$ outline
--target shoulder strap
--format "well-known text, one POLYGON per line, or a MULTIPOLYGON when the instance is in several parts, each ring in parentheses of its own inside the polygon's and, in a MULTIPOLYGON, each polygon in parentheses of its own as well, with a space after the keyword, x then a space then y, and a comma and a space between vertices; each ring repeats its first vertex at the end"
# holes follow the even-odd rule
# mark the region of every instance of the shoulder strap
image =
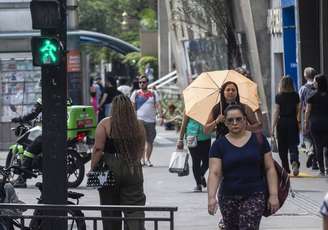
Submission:
POLYGON ((150 90, 150 91, 153 95, 154 99, 154 106, 156 109, 156 94, 154 90, 150 90))

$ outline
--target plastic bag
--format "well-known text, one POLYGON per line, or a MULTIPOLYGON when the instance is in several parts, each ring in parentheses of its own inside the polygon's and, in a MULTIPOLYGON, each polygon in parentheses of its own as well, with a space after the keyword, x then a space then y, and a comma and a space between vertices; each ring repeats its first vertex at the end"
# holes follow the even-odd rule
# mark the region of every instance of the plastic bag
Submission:
POLYGON ((186 151, 182 150, 181 151, 177 150, 176 151, 172 153, 169 166, 169 172, 174 173, 178 173, 180 177, 181 176, 184 176, 189 175, 189 165, 188 163, 189 155, 186 151))

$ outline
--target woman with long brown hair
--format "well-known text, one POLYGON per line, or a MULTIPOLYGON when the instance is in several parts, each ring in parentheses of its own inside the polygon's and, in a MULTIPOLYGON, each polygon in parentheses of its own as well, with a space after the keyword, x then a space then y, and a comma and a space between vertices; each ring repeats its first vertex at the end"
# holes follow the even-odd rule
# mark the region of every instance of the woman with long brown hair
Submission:
MULTIPOLYGON (((114 98, 112 104, 112 116, 103 119, 98 125, 96 131, 95 144, 93 150, 91 162, 91 171, 95 168, 98 162, 103 158, 106 164, 113 173, 116 182, 114 186, 100 188, 99 191, 101 205, 144 205, 146 200, 143 188, 143 176, 142 167, 140 162, 144 152, 145 135, 143 125, 138 121, 132 104, 129 98, 123 95, 119 95, 114 98)), ((104 230, 121 229, 122 221, 103 221, 104 230)), ((126 221, 129 230, 144 230, 144 223, 141 221, 126 221)), ((123 213, 115 211, 103 211, 101 216, 114 217, 121 217, 123 213)), ((124 213, 124 217, 144 217, 144 211, 128 212, 124 213)))
POLYGON ((285 75, 280 81, 279 93, 276 95, 275 102, 276 103, 274 116, 273 121, 272 133, 276 129, 277 133, 278 147, 279 151, 279 155, 282 162, 282 165, 287 172, 290 173, 290 170, 288 160, 288 152, 290 152, 290 160, 292 167, 293 174, 296 176, 299 174, 299 169, 300 165, 299 158, 298 146, 299 142, 299 129, 301 120, 300 115, 300 99, 298 93, 295 91, 292 78, 285 75))

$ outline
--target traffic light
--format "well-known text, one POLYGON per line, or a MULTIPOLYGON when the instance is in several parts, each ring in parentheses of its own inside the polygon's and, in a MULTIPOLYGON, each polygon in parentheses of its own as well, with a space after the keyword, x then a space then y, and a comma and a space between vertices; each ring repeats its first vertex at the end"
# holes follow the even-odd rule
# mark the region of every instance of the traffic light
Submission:
POLYGON ((32 29, 41 29, 41 37, 33 37, 31 41, 31 45, 33 60, 33 64, 36 66, 40 66, 59 65, 61 60, 62 52, 63 51, 60 40, 60 34, 63 34, 63 27, 65 31, 67 29, 64 26, 66 1, 52 0, 32 0, 30 3, 30 8, 32 19, 32 29))
POLYGON ((33 65, 38 66, 55 65, 59 65, 61 56, 61 47, 60 42, 57 38, 53 37, 33 37, 31 42, 32 50, 33 61, 33 65))
POLYGON ((32 0, 30 3, 30 7, 32 19, 32 28, 35 29, 53 29, 60 28, 63 19, 62 16, 62 8, 60 2, 57 0, 32 0))

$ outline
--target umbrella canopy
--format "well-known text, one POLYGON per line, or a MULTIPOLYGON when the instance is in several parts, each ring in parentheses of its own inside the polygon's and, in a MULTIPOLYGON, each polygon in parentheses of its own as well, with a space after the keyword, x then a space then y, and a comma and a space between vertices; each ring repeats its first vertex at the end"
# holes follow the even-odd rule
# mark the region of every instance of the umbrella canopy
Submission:
POLYGON ((207 121, 212 109, 220 100, 220 91, 221 87, 224 83, 229 81, 233 82, 237 84, 241 103, 246 104, 251 107, 254 112, 259 108, 259 98, 257 92, 257 84, 235 71, 233 70, 225 70, 223 71, 219 71, 205 72, 199 75, 188 87, 184 89, 183 93, 185 105, 186 114, 190 117, 194 119, 204 125, 205 125, 207 121))

